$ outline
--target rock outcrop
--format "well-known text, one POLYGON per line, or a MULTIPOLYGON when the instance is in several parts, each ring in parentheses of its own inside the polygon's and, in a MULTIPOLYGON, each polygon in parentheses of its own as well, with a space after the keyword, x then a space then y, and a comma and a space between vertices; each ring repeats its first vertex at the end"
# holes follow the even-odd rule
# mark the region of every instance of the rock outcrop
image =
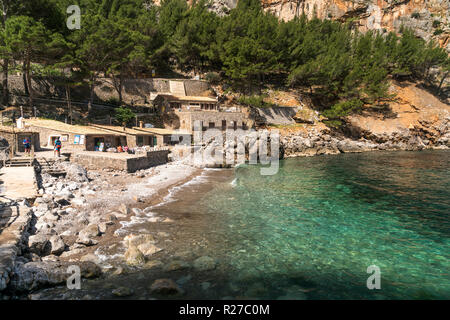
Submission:
POLYGON ((325 154, 333 154, 349 152, 359 152, 375 150, 418 150, 435 148, 440 149, 450 148, 450 106, 440 101, 434 96, 417 85, 404 83, 402 85, 394 83, 389 90, 397 95, 395 99, 384 112, 376 111, 365 111, 360 114, 347 117, 345 129, 340 131, 332 131, 321 123, 291 129, 280 130, 282 153, 285 157, 302 156, 311 156, 325 154))

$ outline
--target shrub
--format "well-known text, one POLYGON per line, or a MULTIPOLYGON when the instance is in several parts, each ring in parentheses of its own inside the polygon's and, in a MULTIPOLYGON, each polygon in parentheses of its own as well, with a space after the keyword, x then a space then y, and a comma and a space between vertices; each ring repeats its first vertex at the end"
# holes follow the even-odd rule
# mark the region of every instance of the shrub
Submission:
POLYGON ((218 84, 220 82, 221 78, 219 74, 215 72, 208 72, 206 75, 205 79, 211 84, 218 84))
POLYGON ((433 28, 438 28, 440 25, 440 21, 438 20, 434 20, 432 24, 433 28))
POLYGON ((271 107, 274 105, 273 104, 265 102, 264 100, 264 96, 260 95, 254 95, 252 96, 243 96, 239 97, 238 102, 243 105, 246 106, 250 107, 263 108, 271 107))
POLYGON ((340 102, 334 105, 329 109, 324 111, 323 115, 330 119, 330 120, 339 119, 346 116, 352 112, 353 112, 357 111, 361 109, 363 105, 363 103, 360 99, 356 98, 349 100, 340 102))
POLYGON ((418 12, 414 12, 411 14, 411 18, 417 19, 420 18, 420 14, 418 12))
POLYGON ((132 119, 136 117, 135 113, 130 109, 126 107, 122 106, 118 108, 117 108, 115 112, 116 112, 115 117, 116 119, 121 125, 126 126, 132 119))

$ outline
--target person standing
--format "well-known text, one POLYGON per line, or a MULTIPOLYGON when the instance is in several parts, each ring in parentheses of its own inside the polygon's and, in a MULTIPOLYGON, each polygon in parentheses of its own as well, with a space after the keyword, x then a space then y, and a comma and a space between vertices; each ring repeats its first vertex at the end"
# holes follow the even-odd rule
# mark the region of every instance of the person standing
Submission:
POLYGON ((26 154, 30 155, 31 143, 29 139, 28 138, 28 137, 23 140, 23 142, 24 150, 26 154))
POLYGON ((60 153, 62 146, 62 144, 59 137, 55 140, 54 147, 54 155, 60 157, 60 153))

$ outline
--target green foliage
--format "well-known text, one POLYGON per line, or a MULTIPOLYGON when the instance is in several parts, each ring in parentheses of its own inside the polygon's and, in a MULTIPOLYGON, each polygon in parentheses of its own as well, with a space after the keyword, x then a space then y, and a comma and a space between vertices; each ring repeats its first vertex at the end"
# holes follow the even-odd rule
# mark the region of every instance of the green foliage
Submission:
MULTIPOLYGON (((374 32, 359 33, 352 28, 353 19, 348 19, 346 23, 302 16, 286 22, 263 10, 259 0, 242 0, 223 18, 210 11, 210 0, 196 0, 189 7, 185 0, 163 0, 160 6, 148 6, 149 0, 50 0, 0 1, 8 6, 4 20, 4 26, 0 25, 0 56, 4 70, 25 62, 27 75, 43 74, 59 77, 69 92, 71 86, 86 80, 90 85, 92 103, 97 78, 105 76, 111 78, 122 104, 122 81, 126 78, 149 75, 153 69, 159 74, 175 68, 196 73, 207 72, 206 79, 211 83, 225 82, 245 95, 238 100, 243 104, 259 107, 268 106, 263 97, 254 93, 260 93, 263 85, 270 81, 308 91, 321 105, 328 118, 336 123, 344 116, 360 109, 365 105, 377 105, 388 97, 389 78, 423 79, 441 90, 447 76, 448 56, 445 50, 418 37, 409 29, 401 28, 400 33, 374 32), (82 29, 69 31, 65 24, 67 6, 78 3, 82 12, 82 29), (442 68, 440 73, 429 71, 434 68, 442 68)), ((439 20, 432 22, 436 34, 442 32, 439 20)), ((415 11, 411 16, 418 19, 421 15, 415 11)))
POLYGON ((118 108, 117 108, 115 112, 115 117, 118 122, 124 126, 126 126, 132 120, 136 117, 135 113, 130 109, 126 107, 122 106, 118 108))
POLYGON ((261 95, 254 95, 250 96, 242 96, 238 98, 238 102, 242 105, 250 107, 258 108, 262 108, 273 107, 274 105, 265 101, 264 100, 265 96, 261 95))
POLYGON ((211 84, 215 85, 219 83, 221 79, 220 75, 216 72, 208 72, 205 77, 206 80, 211 84))
POLYGON ((329 109, 323 112, 324 116, 325 116, 331 120, 339 119, 348 115, 353 112, 360 110, 363 107, 364 103, 360 100, 356 98, 353 98, 355 99, 340 102, 334 105, 329 109))

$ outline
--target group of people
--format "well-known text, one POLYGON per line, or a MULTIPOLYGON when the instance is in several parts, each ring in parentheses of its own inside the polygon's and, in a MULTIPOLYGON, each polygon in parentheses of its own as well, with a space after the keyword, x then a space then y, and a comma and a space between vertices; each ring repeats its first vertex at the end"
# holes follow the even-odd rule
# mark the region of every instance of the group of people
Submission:
MULTIPOLYGON (((57 137, 54 143, 54 155, 60 157, 62 145, 61 141, 59 137, 57 137)), ((30 155, 31 149, 31 142, 29 138, 28 137, 23 140, 23 142, 24 150, 26 154, 30 155)))

